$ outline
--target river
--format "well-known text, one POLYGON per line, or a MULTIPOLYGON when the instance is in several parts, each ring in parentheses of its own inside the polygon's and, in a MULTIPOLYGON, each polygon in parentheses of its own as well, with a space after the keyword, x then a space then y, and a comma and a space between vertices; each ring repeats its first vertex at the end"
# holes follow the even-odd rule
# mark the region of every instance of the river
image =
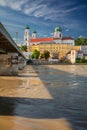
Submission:
POLYGON ((53 130, 87 130, 87 65, 38 65, 34 66, 29 65, 24 68, 24 69, 19 71, 19 75, 17 76, 0 76, 0 130, 53 130))

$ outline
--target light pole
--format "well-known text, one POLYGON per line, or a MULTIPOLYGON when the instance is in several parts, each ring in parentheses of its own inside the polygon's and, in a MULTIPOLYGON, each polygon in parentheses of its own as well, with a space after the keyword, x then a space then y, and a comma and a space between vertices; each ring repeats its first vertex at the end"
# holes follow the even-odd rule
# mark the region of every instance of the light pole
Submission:
POLYGON ((18 42, 18 32, 15 32, 16 36, 16 45, 18 42))

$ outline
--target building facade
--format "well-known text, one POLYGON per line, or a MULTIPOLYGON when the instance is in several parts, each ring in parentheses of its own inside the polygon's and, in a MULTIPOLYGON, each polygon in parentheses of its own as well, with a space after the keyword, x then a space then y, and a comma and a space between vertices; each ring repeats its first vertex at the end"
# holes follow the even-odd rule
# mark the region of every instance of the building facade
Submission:
POLYGON ((37 36, 37 32, 35 31, 32 32, 32 35, 30 35, 30 29, 28 26, 25 28, 24 37, 24 45, 27 45, 27 47, 31 47, 30 46, 39 44, 44 43, 52 43, 63 44, 67 44, 74 45, 74 39, 71 37, 63 37, 62 30, 60 26, 55 27, 55 30, 52 37, 44 38, 38 38, 37 36))
POLYGON ((29 53, 30 52, 33 52, 35 49, 39 51, 41 52, 39 53, 42 53, 46 50, 50 52, 50 57, 53 57, 54 55, 58 55, 58 58, 61 59, 65 58, 68 52, 72 50, 72 49, 77 51, 80 50, 80 46, 73 46, 69 44, 60 44, 50 43, 52 44, 48 43, 49 44, 44 43, 43 44, 33 45, 28 48, 29 53))

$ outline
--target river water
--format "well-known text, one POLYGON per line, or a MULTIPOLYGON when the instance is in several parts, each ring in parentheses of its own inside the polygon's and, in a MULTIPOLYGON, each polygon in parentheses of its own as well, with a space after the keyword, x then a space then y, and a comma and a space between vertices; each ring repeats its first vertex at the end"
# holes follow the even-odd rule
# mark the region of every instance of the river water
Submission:
POLYGON ((34 66, 26 66, 23 70, 19 71, 19 75, 15 77, 14 76, 6 77, 1 76, 0 79, 0 130, 18 130, 16 129, 23 130, 87 130, 87 65, 42 65, 36 66, 32 65, 34 66))

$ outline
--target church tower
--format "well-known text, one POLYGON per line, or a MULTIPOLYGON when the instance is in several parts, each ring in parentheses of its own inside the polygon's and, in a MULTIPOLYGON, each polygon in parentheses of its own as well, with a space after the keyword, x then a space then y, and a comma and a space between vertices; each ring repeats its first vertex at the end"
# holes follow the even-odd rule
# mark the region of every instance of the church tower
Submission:
POLYGON ((24 46, 25 44, 28 48, 30 45, 30 27, 27 25, 25 29, 24 36, 24 46))
POLYGON ((55 27, 54 38, 57 38, 62 39, 62 30, 60 26, 56 26, 58 27, 55 27))
POLYGON ((37 38, 37 32, 35 31, 32 32, 32 36, 33 40, 35 38, 37 38))

